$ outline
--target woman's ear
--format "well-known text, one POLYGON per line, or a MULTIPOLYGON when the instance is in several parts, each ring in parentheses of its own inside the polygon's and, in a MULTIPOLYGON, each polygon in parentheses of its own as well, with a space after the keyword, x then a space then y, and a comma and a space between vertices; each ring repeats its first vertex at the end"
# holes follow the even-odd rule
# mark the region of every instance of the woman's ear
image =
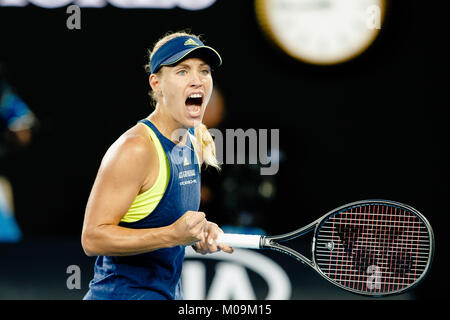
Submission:
POLYGON ((152 91, 157 92, 157 90, 159 87, 159 80, 156 74, 151 74, 149 78, 149 82, 150 86, 152 89, 152 91))

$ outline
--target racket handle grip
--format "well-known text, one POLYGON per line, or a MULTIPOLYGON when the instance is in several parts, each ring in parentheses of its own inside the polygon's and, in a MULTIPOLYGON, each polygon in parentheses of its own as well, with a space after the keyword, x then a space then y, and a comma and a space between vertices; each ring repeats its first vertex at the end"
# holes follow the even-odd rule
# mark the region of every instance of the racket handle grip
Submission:
POLYGON ((238 248, 261 249, 260 245, 261 235, 236 234, 226 233, 220 233, 215 243, 223 243, 232 247, 238 248))

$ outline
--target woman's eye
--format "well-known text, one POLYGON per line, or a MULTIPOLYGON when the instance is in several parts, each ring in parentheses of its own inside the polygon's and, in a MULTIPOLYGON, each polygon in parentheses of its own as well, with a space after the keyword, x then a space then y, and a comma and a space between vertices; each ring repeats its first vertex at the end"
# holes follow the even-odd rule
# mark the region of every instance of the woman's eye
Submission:
POLYGON ((204 75, 207 75, 211 72, 209 70, 205 69, 200 72, 204 75))
POLYGON ((185 75, 186 74, 186 70, 180 70, 176 73, 180 75, 185 75))

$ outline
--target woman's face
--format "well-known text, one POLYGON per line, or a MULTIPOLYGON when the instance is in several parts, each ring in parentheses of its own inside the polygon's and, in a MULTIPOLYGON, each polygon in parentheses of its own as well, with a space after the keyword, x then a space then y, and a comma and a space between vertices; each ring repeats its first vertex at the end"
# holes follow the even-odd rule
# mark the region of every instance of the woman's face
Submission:
POLYGON ((210 66, 201 59, 197 58, 188 58, 173 66, 164 66, 157 75, 152 75, 150 80, 153 90, 157 92, 158 96, 158 104, 161 111, 172 117, 177 123, 177 125, 184 127, 195 127, 201 123, 205 110, 211 96, 213 85, 210 66))

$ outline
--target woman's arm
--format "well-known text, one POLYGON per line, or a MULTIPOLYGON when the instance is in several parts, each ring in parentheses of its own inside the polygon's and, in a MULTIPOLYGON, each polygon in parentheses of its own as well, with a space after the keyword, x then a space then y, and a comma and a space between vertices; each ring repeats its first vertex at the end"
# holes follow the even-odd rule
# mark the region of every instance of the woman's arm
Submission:
POLYGON ((143 186, 153 176, 158 174, 158 160, 155 147, 148 137, 137 134, 126 133, 113 144, 103 159, 89 198, 85 213, 82 235, 82 245, 85 252, 88 256, 99 255, 134 255, 162 248, 171 247, 182 244, 188 245, 203 239, 203 229, 206 223, 205 215, 201 212, 187 212, 173 224, 165 227, 145 229, 134 229, 118 226, 119 222, 126 213, 143 186))

